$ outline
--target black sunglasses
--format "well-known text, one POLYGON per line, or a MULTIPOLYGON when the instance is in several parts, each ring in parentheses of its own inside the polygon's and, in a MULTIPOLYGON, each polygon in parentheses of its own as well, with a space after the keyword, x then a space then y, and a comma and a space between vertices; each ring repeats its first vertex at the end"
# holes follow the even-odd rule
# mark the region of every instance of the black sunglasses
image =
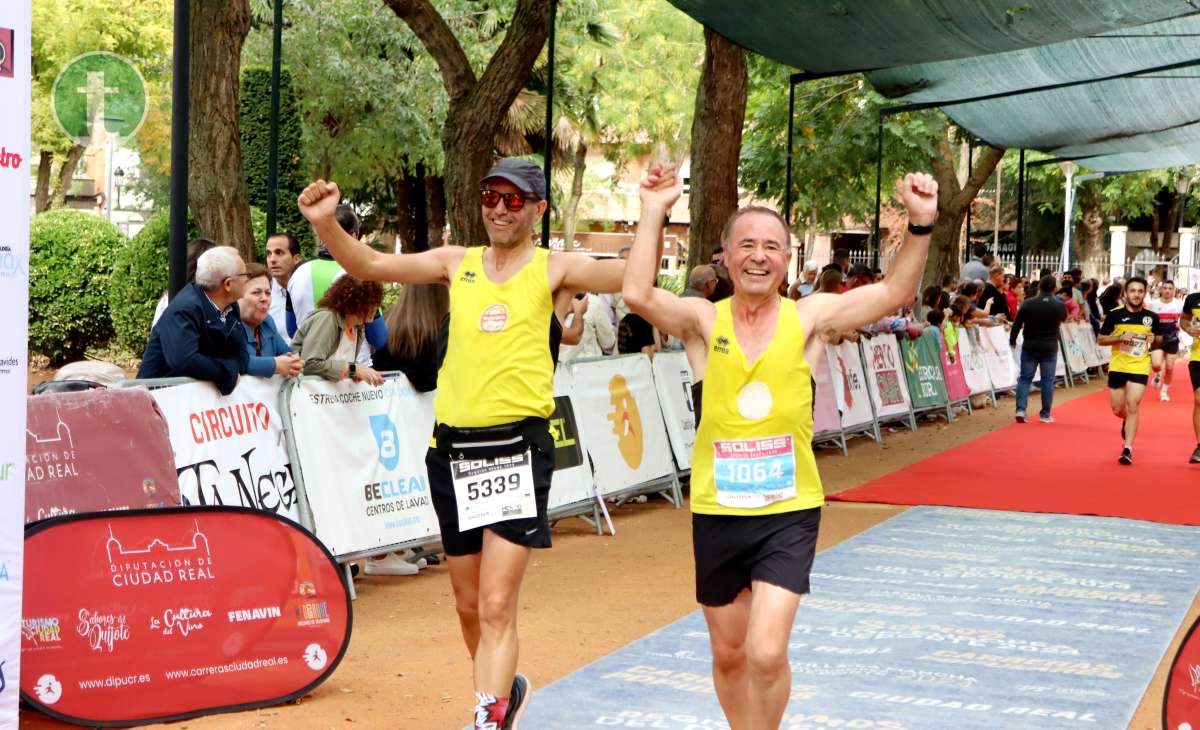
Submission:
POLYGON ((534 196, 526 196, 520 193, 502 193, 498 191, 490 189, 481 189, 481 201, 483 206, 490 209, 496 207, 502 199, 508 211, 515 212, 522 210, 525 205, 526 200, 539 200, 534 196))

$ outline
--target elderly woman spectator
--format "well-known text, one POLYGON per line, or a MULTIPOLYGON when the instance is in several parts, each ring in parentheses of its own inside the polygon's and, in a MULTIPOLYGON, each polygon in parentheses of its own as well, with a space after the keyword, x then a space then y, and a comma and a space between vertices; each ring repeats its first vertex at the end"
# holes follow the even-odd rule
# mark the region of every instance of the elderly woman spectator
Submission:
POLYGON ((445 348, 444 325, 448 322, 449 308, 448 288, 442 284, 407 284, 402 289, 398 298, 384 316, 388 331, 387 345, 373 354, 373 366, 382 371, 402 371, 417 392, 426 392, 436 389, 438 372, 445 348))
POLYGON ((343 275, 332 283, 319 302, 318 307, 302 323, 293 338, 292 345, 304 361, 303 373, 307 375, 318 375, 330 381, 339 381, 347 378, 372 385, 382 385, 383 377, 374 368, 356 363, 356 359, 365 345, 365 324, 375 316, 383 297, 383 286, 377 282, 365 282, 349 275, 343 275))
POLYGON ((249 263, 246 267, 247 280, 245 290, 239 302, 242 324, 246 331, 249 359, 247 374, 262 377, 277 375, 285 377, 296 377, 302 372, 303 363, 299 356, 295 355, 288 344, 278 332, 270 313, 272 295, 271 279, 266 267, 258 263, 249 263))

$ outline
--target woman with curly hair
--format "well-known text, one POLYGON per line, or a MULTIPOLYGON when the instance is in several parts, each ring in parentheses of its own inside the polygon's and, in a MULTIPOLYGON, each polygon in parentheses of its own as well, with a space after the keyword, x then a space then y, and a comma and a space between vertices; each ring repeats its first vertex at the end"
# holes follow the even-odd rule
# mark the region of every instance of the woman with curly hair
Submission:
POLYGON ((382 301, 384 293, 383 286, 377 282, 364 282, 347 274, 334 281, 314 310, 304 321, 293 337, 292 346, 304 361, 303 374, 318 375, 330 381, 337 381, 347 378, 373 385, 382 385, 383 377, 373 368, 355 363, 358 353, 365 344, 364 324, 373 318, 382 301))

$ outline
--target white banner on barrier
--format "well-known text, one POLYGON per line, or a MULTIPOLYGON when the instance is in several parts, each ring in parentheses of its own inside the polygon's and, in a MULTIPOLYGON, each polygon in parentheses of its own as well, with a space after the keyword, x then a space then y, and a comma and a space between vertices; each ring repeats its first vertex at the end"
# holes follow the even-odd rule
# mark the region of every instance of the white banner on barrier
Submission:
POLYGON ((870 395, 874 403, 877 417, 881 419, 907 415, 910 411, 910 398, 903 369, 903 360, 901 356, 898 342, 894 333, 875 336, 863 344, 868 372, 867 382, 870 395))
POLYGON ((1096 336, 1090 325, 1077 323, 1069 326, 1068 330, 1082 353, 1086 367, 1091 368, 1097 368, 1102 366, 1104 362, 1096 342, 1096 336))
POLYGON ((959 351, 965 378, 969 391, 972 396, 990 393, 991 383, 983 350, 978 341, 978 333, 977 328, 968 329, 957 327, 959 351))
POLYGON ((674 474, 667 434, 658 403, 649 358, 640 354, 568 363, 573 383, 571 395, 587 449, 593 462, 595 483, 601 496, 674 474))
POLYGON ((345 380, 336 383, 314 379, 303 379, 294 386, 289 399, 293 439, 317 536, 337 557, 416 540, 438 534, 438 524, 431 500, 425 458, 433 428, 433 393, 417 393, 403 375, 395 375, 378 388, 345 380))
POLYGON ((166 418, 179 477, 180 493, 189 504, 216 504, 250 507, 282 515, 299 522, 297 495, 288 456, 282 419, 277 409, 282 379, 242 376, 230 396, 221 396, 212 384, 199 382, 153 390, 151 394, 166 418))
POLYGON ((585 441, 578 422, 573 403, 566 390, 559 390, 560 380, 555 378, 555 400, 556 408, 550 419, 550 430, 555 442, 555 470, 552 476, 551 489, 548 500, 548 510, 555 511, 573 505, 589 504, 594 502, 595 496, 591 470, 586 459, 585 441))
POLYGON ((859 429, 865 425, 873 424, 874 420, 866 376, 863 367, 861 354, 857 343, 844 342, 835 347, 827 346, 826 353, 832 376, 834 393, 841 416, 841 425, 844 430, 859 429))
POLYGON ((1009 347, 1008 332, 1004 327, 981 327, 980 332, 980 343, 993 389, 1000 391, 1015 388, 1018 372, 1018 367, 1013 354, 1009 347))
POLYGON ((692 372, 685 353, 681 351, 657 353, 651 362, 656 391, 663 414, 667 433, 678 468, 682 471, 690 470, 697 425, 692 397, 692 372))
POLYGON ((1081 375, 1086 371, 1087 365, 1083 350, 1077 338, 1077 323, 1065 324, 1061 329, 1060 350, 1066 365, 1073 375, 1081 375))
POLYGON ((10 0, 0 4, 0 99, 6 112, 0 116, 0 212, 5 223, 4 237, 0 241, 0 340, 0 400, 8 414, 0 424, 0 728, 17 728, 18 712, 23 569, 24 499, 26 454, 26 416, 29 234, 31 54, 30 0, 10 0))

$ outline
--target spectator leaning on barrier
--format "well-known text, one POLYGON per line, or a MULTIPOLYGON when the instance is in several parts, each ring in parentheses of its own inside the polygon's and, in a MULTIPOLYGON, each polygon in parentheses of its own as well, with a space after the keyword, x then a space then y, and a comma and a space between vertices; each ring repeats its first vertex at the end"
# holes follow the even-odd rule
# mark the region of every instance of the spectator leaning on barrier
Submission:
POLYGON ((188 377, 213 383, 222 394, 228 395, 236 387, 238 375, 247 372, 248 360, 245 331, 240 320, 238 302, 245 288, 247 268, 235 248, 218 245, 198 257, 194 282, 187 285, 172 299, 161 319, 153 328, 137 375, 139 379, 188 377))
POLYGON ((579 293, 573 305, 572 319, 569 328, 579 328, 580 336, 578 344, 568 344, 565 339, 559 350, 559 362, 567 362, 573 359, 582 358, 598 357, 612 353, 617 344, 617 328, 613 327, 599 295, 579 293))
POLYGON ((272 286, 267 267, 257 263, 251 263, 246 266, 246 283, 244 292, 239 302, 239 309, 247 340, 248 361, 247 374, 260 377, 279 375, 285 377, 295 377, 301 373, 303 365, 302 360, 292 352, 286 340, 280 335, 270 314, 272 302, 272 286))
POLYGON ((304 361, 303 373, 307 375, 318 375, 330 381, 337 381, 347 378, 373 385, 383 384, 382 376, 370 366, 357 364, 356 359, 364 345, 365 335, 365 323, 377 312, 383 297, 383 286, 377 282, 365 282, 344 274, 330 286, 320 301, 319 305, 298 329, 293 339, 293 347, 304 361))
POLYGON ((959 278, 971 280, 986 280, 988 277, 988 269, 986 264, 982 260, 988 253, 988 248, 986 244, 978 243, 973 245, 972 250, 973 257, 963 266, 959 278))
POLYGON ((1007 321, 1011 318, 1009 312, 1007 299, 1001 290, 1004 279, 1004 271, 1002 266, 994 264, 988 269, 988 278, 982 290, 980 298, 980 306, 990 315, 1001 321, 1007 321))
POLYGON ((406 284, 384 317, 389 331, 387 345, 375 353, 373 366, 380 371, 402 371, 417 392, 427 392, 437 388, 437 372, 445 353, 445 340, 449 311, 449 295, 447 287, 441 284, 406 284))
MULTIPOLYGON (((217 246, 216 242, 206 238, 197 238, 188 243, 186 251, 186 279, 188 283, 194 282, 198 258, 207 251, 217 246)), ((157 323, 165 311, 169 303, 167 293, 164 292, 157 304, 152 321, 152 326, 157 323)))
POLYGON ((294 313, 288 292, 288 284, 296 268, 302 264, 300 244, 291 234, 284 232, 276 232, 268 236, 266 247, 266 267, 270 275, 270 286, 271 304, 269 313, 277 331, 286 340, 288 336, 288 312, 294 313))
POLYGON ((1017 382, 1015 419, 1019 423, 1025 423, 1028 396, 1035 373, 1040 370, 1041 403, 1040 420, 1045 423, 1053 422, 1051 414, 1054 391, 1055 373, 1059 348, 1059 328, 1068 317, 1068 305, 1054 296, 1055 278, 1050 275, 1042 277, 1038 285, 1038 295, 1025 301, 1017 312, 1009 335, 1010 347, 1016 348, 1018 335, 1024 330, 1024 336, 1020 356, 1020 374, 1017 382))
POLYGON ((789 290, 789 297, 795 300, 802 298, 812 293, 816 290, 819 273, 819 267, 816 261, 810 259, 804 263, 801 278, 797 279, 791 286, 789 290))

